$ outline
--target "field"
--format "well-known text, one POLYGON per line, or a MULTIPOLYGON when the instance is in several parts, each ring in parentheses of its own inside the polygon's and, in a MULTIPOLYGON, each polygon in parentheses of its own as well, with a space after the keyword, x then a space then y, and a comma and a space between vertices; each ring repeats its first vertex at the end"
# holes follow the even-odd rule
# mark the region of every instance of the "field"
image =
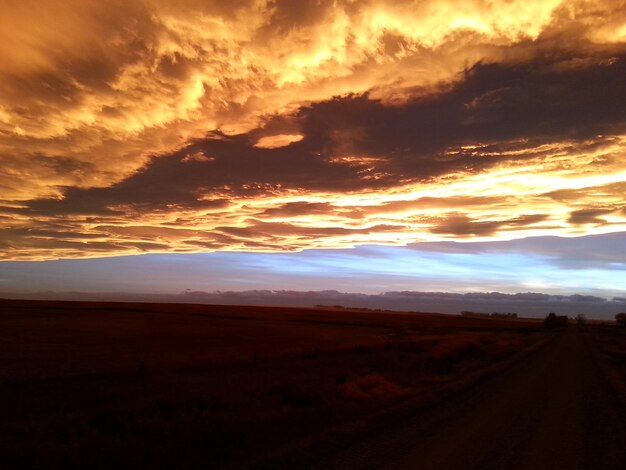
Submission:
POLYGON ((603 323, 593 328, 589 329, 588 334, 592 336, 595 344, 598 345, 598 362, 613 387, 619 394, 626 404, 626 328, 603 323))
POLYGON ((421 313, 402 313, 339 309, 304 309, 164 304, 88 303, 1 300, 0 305, 0 455, 0 468, 171 468, 253 466, 282 454, 331 451, 345 440, 364 433, 371 433, 406 409, 426 406, 509 366, 511 362, 543 346, 554 333, 544 332, 540 321, 478 318, 421 313))

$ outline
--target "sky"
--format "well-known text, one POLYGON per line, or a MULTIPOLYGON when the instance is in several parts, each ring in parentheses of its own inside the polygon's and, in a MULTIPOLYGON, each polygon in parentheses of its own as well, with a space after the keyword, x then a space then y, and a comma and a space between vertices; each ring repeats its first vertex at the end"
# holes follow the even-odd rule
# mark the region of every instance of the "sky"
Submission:
POLYGON ((79 291, 178 292, 182 290, 329 289, 372 294, 397 290, 467 292, 544 292, 562 295, 626 296, 626 213, 626 4, 622 1, 509 0, 505 1, 377 0, 90 1, 1 1, 0 6, 0 242, 0 292, 79 291))

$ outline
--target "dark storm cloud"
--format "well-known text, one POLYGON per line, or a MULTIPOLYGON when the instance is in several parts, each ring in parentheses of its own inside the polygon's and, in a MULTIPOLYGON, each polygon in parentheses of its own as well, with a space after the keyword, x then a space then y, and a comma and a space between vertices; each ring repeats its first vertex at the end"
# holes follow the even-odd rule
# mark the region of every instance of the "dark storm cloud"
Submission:
MULTIPOLYGON (((366 96, 349 97, 316 104, 301 111, 306 138, 321 143, 320 150, 323 154, 334 155, 346 148, 358 155, 384 156, 377 169, 396 178, 422 179, 459 170, 481 170, 505 158, 526 158, 530 156, 513 157, 507 153, 537 143, 594 138, 599 134, 624 132, 626 121, 626 62, 622 56, 609 62, 583 69, 560 71, 542 69, 537 62, 520 65, 477 64, 465 72, 463 79, 450 91, 397 106, 384 106, 366 96), (453 155, 445 155, 444 150, 478 142, 489 144, 478 152, 459 152, 453 155), (508 144, 508 142, 523 140, 523 145, 508 144), (486 152, 491 158, 481 158, 486 152)), ((581 142, 583 146, 603 145, 602 139, 592 144, 581 142)))
POLYGON ((573 211, 570 215, 568 221, 572 224, 603 224, 607 221, 601 217, 610 214, 613 210, 601 209, 583 209, 581 210, 573 211))
POLYGON ((488 236, 503 228, 510 228, 521 227, 534 224, 544 220, 549 216, 540 214, 523 216, 510 219, 494 221, 475 221, 463 214, 456 214, 448 217, 440 222, 431 230, 433 233, 461 235, 488 236))
POLYGON ((434 228, 430 230, 434 233, 443 234, 468 235, 486 236, 494 233, 503 223, 498 221, 487 221, 489 222, 474 221, 465 215, 461 214, 453 215, 442 221, 434 228))
MULTIPOLYGON (((523 140, 525 146, 557 140, 572 139, 586 145, 583 140, 600 134, 626 132, 626 59, 622 55, 609 63, 586 68, 561 71, 540 68, 536 62, 521 65, 477 64, 465 72, 462 80, 449 91, 391 107, 365 95, 341 97, 300 109, 293 118, 298 122, 305 139, 282 148, 266 149, 252 147, 255 139, 249 135, 229 136, 217 134, 194 142, 175 154, 153 159, 136 174, 112 187, 86 190, 68 189, 63 200, 40 200, 29 203, 33 210, 44 213, 107 212, 107 206, 118 204, 136 204, 148 210, 167 204, 196 207, 207 203, 197 201, 199 193, 217 193, 240 197, 279 193, 285 189, 308 191, 352 191, 393 187, 401 181, 418 181, 459 171, 482 171, 502 161, 528 158, 536 155, 514 153, 515 145, 502 142, 523 140), (478 151, 458 150, 460 146, 486 142, 491 146, 478 151), (211 158, 206 160, 182 160, 198 152, 211 158), (351 161, 340 158, 355 155, 351 161)), ((593 145, 603 145, 601 139, 593 145)), ((266 126, 275 125, 271 119, 266 126)))
POLYGON ((314 214, 328 214, 333 212, 337 208, 329 203, 314 203, 304 201, 300 202, 292 202, 284 204, 278 207, 271 208, 266 210, 261 213, 262 216, 277 217, 284 217, 314 214))
MULTIPOLYGON (((36 200, 28 203, 29 210, 20 212, 44 215, 86 214, 101 215, 133 215, 133 210, 149 212, 163 210, 178 206, 188 209, 195 209, 202 210, 226 208, 229 204, 229 199, 219 198, 211 200, 200 199, 196 193, 197 187, 187 188, 182 185, 173 185, 169 188, 164 186, 166 181, 161 181, 159 186, 156 182, 143 185, 129 184, 125 181, 111 188, 97 188, 86 190, 74 188, 67 188, 63 200, 51 199, 36 200), (116 209, 117 206, 127 206, 122 209, 116 209)), ((185 177, 185 173, 179 173, 179 177, 185 177)))

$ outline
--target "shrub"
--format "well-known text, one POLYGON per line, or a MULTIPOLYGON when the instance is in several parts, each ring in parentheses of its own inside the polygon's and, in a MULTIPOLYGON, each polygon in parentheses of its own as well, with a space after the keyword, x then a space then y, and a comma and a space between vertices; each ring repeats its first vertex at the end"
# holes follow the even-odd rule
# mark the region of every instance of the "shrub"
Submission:
POLYGON ((341 388, 344 396, 351 400, 366 402, 375 402, 398 398, 406 396, 411 393, 411 389, 405 388, 393 382, 388 379, 377 374, 369 374, 352 379, 343 384, 341 388))
POLYGON ((551 312, 544 320, 544 326, 547 328, 556 328, 567 327, 568 323, 568 316, 558 316, 554 313, 551 312))

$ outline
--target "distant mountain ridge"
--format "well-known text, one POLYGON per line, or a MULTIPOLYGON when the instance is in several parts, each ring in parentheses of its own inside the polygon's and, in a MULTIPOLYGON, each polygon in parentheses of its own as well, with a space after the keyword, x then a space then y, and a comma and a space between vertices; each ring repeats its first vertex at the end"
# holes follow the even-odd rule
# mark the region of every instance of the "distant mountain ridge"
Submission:
POLYGON ((403 291, 391 291, 378 294, 348 293, 332 290, 310 291, 279 290, 215 291, 197 291, 187 290, 177 294, 127 293, 121 292, 57 292, 51 291, 28 293, 18 293, 0 292, 2 298, 24 299, 159 302, 240 305, 251 305, 313 307, 320 305, 340 306, 350 308, 366 308, 386 310, 419 311, 453 314, 459 314, 463 311, 471 311, 489 313, 515 313, 520 316, 544 317, 549 311, 572 316, 583 314, 592 319, 613 319, 615 314, 626 310, 626 298, 618 297, 607 299, 591 295, 574 294, 570 295, 555 295, 533 292, 525 292, 510 294, 495 292, 470 292, 466 293, 403 291))

